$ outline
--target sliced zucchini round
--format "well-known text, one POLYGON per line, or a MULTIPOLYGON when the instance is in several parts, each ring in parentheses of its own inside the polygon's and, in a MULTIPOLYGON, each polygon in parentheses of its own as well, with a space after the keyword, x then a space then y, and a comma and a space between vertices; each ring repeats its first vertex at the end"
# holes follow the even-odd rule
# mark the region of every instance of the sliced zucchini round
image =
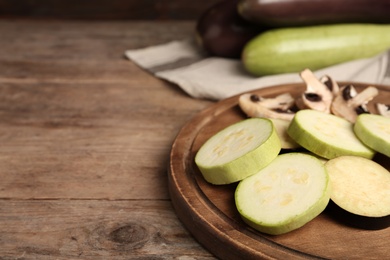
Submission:
POLYGON ((279 153, 281 149, 281 143, 272 122, 268 119, 264 118, 249 118, 229 126, 220 131, 205 142, 195 156, 195 162, 203 176, 207 181, 213 184, 227 184, 239 181, 257 172, 269 164, 279 153))
POLYGON ((287 129, 287 133, 299 144, 306 149, 318 155, 327 159, 331 159, 339 156, 348 155, 355 155, 371 159, 374 155, 375 151, 363 144, 356 136, 353 129, 353 124, 342 118, 337 116, 319 111, 306 109, 298 111, 287 129))
POLYGON ((357 117, 356 122, 354 126, 354 131, 358 138, 365 144, 372 149, 385 155, 390 157, 390 118, 385 117, 380 115, 370 114, 362 114, 357 117))
POLYGON ((286 233, 301 227, 319 215, 326 207, 330 198, 331 187, 329 182, 329 178, 323 163, 315 157, 304 153, 289 153, 280 155, 266 167, 257 173, 241 181, 236 188, 235 197, 236 206, 243 220, 252 227, 264 233, 275 235, 286 233))

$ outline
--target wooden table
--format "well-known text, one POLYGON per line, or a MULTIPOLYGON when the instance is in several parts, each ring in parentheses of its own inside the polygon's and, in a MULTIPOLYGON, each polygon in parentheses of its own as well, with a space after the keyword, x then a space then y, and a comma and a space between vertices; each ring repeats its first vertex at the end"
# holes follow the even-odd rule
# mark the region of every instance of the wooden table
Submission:
POLYGON ((154 77, 123 57, 125 50, 191 37, 194 25, 193 21, 168 22, 104 21, 74 21, 11 19, 1 19, 0 24, 0 259, 214 259, 212 255, 195 241, 178 219, 172 207, 167 187, 167 170, 171 145, 181 127, 197 113, 213 102, 191 98, 175 86, 154 77))

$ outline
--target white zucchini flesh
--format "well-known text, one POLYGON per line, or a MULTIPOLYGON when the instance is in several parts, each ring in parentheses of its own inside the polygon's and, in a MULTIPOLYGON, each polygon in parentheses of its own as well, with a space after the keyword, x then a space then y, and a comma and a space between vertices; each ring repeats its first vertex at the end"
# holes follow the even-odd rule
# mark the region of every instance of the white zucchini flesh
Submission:
POLYGON ((379 164, 371 160, 356 156, 342 156, 328 161, 325 165, 329 175, 332 187, 331 200, 341 208, 351 213, 362 216, 369 217, 382 217, 390 215, 390 172, 379 164))
POLYGON ((229 126, 220 131, 207 140, 200 148, 195 157, 195 162, 206 181, 210 183, 219 185, 233 183, 241 180, 257 172, 271 162, 279 153, 281 149, 281 143, 272 122, 268 119, 264 118, 249 118, 229 126))
POLYGON ((241 181, 238 185, 235 192, 235 200, 236 206, 243 220, 249 225, 257 230, 268 234, 275 235, 286 233, 301 227, 319 215, 326 207, 330 199, 331 188, 328 175, 325 168, 324 164, 315 157, 304 153, 289 153, 280 155, 266 167, 257 173, 241 181))
POLYGON ((370 114, 362 114, 358 116, 358 117, 354 126, 354 131, 358 138, 366 145, 374 150, 386 155, 386 156, 390 157, 390 118, 385 117, 380 115, 370 114))
POLYGON ((289 127, 290 122, 291 121, 277 118, 274 118, 270 119, 273 123, 280 140, 282 149, 295 149, 300 147, 287 133, 288 125, 289 127))
POLYGON ((355 155, 371 159, 374 155, 375 151, 368 147, 360 141, 354 132, 352 123, 340 117, 319 111, 306 109, 298 111, 287 129, 287 133, 301 146, 319 156, 329 159, 345 155, 355 155))

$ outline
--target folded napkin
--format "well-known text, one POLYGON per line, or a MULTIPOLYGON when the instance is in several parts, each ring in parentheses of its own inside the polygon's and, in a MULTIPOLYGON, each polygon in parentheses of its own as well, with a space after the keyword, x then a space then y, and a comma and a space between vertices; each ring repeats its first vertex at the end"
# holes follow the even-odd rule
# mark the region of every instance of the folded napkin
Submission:
MULTIPOLYGON (((157 77, 176 84, 192 97, 197 98, 217 100, 223 99, 243 92, 247 92, 256 89, 287 83, 296 83, 303 82, 298 73, 292 73, 258 77, 253 76, 246 72, 239 60, 211 57, 206 56, 195 42, 190 40, 173 41, 165 44, 133 50, 127 50, 124 55, 142 68, 148 71, 157 77)), ((373 84, 377 84, 390 85, 390 50, 370 58, 351 61, 322 69, 313 72, 318 77, 328 75, 337 81, 349 81, 373 84)))

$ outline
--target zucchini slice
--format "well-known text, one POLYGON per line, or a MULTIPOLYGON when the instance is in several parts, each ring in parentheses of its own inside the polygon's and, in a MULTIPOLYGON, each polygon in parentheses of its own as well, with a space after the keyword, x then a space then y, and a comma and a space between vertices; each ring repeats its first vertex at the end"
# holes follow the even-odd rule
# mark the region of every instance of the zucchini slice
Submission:
POLYGON ((372 149, 390 157, 390 118, 385 117, 380 115, 370 114, 362 114, 358 116, 358 117, 356 122, 354 126, 354 131, 358 138, 365 144, 372 149))
POLYGON ((338 207, 344 210, 344 212, 337 211, 337 217, 343 217, 343 221, 350 225, 367 229, 375 229, 384 228, 390 226, 390 172, 379 164, 371 160, 356 156, 342 156, 328 161, 325 165, 329 175, 332 188, 331 199, 338 207))
POLYGON ((263 118, 249 118, 229 126, 220 131, 205 142, 195 156, 195 162, 207 182, 218 185, 227 184, 239 181, 257 172, 271 162, 279 153, 281 149, 281 143, 273 124, 269 119, 263 118))
POLYGON ((286 153, 278 156, 274 161, 256 174, 249 177, 241 181, 236 188, 235 197, 236 206, 243 220, 249 225, 257 230, 267 234, 276 235, 286 233, 301 227, 319 215, 326 207, 330 199, 331 188, 328 175, 323 163, 315 157, 304 153, 286 153))
POLYGON ((372 159, 375 153, 375 152, 360 141, 355 134, 353 130, 353 124, 346 120, 337 116, 314 110, 301 110, 296 113, 286 132, 301 146, 319 156, 329 159, 344 155, 354 155, 372 159))

